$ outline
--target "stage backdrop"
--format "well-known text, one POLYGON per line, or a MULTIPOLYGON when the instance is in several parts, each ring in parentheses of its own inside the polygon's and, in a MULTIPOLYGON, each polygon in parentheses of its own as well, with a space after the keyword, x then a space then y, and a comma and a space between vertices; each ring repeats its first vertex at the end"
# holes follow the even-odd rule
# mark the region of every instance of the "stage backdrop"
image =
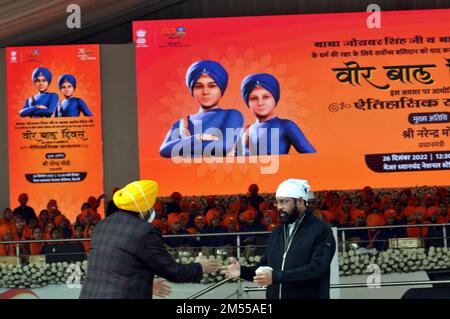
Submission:
POLYGON ((367 28, 368 13, 323 14, 178 20, 138 21, 133 26, 136 55, 140 165, 141 178, 155 179, 160 183, 162 195, 176 190, 186 194, 221 194, 245 192, 250 183, 258 183, 262 191, 274 191, 282 180, 292 177, 309 179, 313 190, 359 188, 369 185, 373 187, 395 187, 448 184, 450 161, 449 132, 450 106, 450 34, 448 28, 450 10, 381 12, 381 28, 367 28), (200 60, 212 60, 220 63, 229 74, 228 86, 219 104, 222 109, 235 109, 243 115, 243 128, 255 122, 255 118, 241 96, 241 80, 251 73, 270 73, 277 79, 280 85, 280 99, 274 112, 278 118, 293 121, 316 152, 302 153, 291 147, 288 155, 275 156, 211 158, 164 158, 159 151, 171 127, 179 126, 181 132, 190 115, 197 113, 199 108, 185 82, 186 71, 191 64, 200 60))
POLYGON ((28 193, 30 200, 28 205, 35 208, 37 214, 46 207, 49 200, 56 199, 59 210, 73 221, 80 212, 81 206, 92 195, 97 197, 103 193, 103 170, 100 83, 100 50, 98 45, 71 45, 65 46, 15 47, 8 48, 6 53, 7 75, 7 95, 9 146, 10 203, 13 208, 17 206, 19 193, 28 193), (69 74, 68 81, 61 81, 61 90, 58 84, 60 76, 69 74))

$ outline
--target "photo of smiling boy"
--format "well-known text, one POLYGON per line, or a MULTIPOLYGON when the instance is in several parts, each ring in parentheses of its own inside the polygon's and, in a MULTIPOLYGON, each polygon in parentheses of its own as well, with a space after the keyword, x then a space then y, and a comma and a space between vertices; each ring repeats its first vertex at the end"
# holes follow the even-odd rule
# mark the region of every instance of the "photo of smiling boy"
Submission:
POLYGON ((280 88, 278 80, 272 75, 265 73, 247 75, 241 83, 241 93, 245 102, 257 120, 247 128, 241 137, 238 142, 243 147, 237 148, 239 156, 288 154, 292 145, 298 153, 316 153, 315 149, 307 139, 296 123, 288 119, 282 119, 276 116, 276 108, 280 99, 280 88))
POLYGON ((228 73, 222 65, 214 61, 206 60, 194 62, 188 69, 186 75, 186 84, 190 90, 195 102, 199 104, 199 109, 197 113, 179 120, 173 124, 162 144, 160 148, 160 156, 167 158, 171 158, 174 152, 173 156, 195 157, 206 156, 217 156, 221 157, 226 156, 232 149, 236 141, 236 136, 232 136, 227 139, 227 134, 235 134, 235 130, 242 128, 243 122, 243 117, 241 113, 234 109, 223 109, 218 105, 228 85, 228 73), (205 147, 213 152, 209 154, 204 154, 205 147), (185 154, 184 150, 189 150, 190 154, 185 154), (181 149, 183 154, 179 154, 181 149))
POLYGON ((92 112, 89 109, 85 102, 80 98, 74 96, 77 83, 76 84, 76 79, 73 75, 69 74, 63 74, 58 80, 58 85, 61 92, 65 98, 58 106, 57 113, 57 117, 79 117, 81 113, 85 116, 93 116, 92 112))
POLYGON ((48 91, 52 78, 52 74, 47 68, 43 67, 39 67, 34 70, 32 74, 32 80, 38 92, 36 95, 29 97, 26 101, 24 106, 19 114, 22 117, 30 117, 34 118, 43 117, 51 117, 54 113, 58 103, 58 95, 55 93, 49 93, 48 91))

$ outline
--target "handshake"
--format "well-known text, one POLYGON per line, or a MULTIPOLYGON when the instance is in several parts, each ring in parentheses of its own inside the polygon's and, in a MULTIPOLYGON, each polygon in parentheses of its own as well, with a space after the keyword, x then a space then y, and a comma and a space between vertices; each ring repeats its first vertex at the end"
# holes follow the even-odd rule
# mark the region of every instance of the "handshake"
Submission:
MULTIPOLYGON (((273 285, 272 277, 272 273, 273 269, 271 267, 263 266, 256 269, 255 274, 253 278, 253 282, 258 285, 263 286, 273 285)), ((229 266, 224 267, 225 273, 226 278, 236 279, 241 276, 241 267, 239 263, 235 258, 231 258, 229 266)))
POLYGON ((202 267, 203 273, 206 274, 217 272, 220 268, 220 266, 219 262, 215 259, 209 259, 205 257, 204 257, 202 253, 199 253, 198 257, 197 257, 196 261, 198 264, 199 262, 202 267))

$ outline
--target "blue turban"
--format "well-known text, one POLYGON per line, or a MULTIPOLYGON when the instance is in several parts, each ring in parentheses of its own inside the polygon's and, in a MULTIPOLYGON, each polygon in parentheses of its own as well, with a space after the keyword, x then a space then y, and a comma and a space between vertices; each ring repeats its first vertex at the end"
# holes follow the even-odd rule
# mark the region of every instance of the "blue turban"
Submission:
POLYGON ((74 76, 69 74, 65 74, 61 76, 60 76, 58 80, 58 85, 60 90, 62 86, 62 85, 65 81, 69 82, 74 88, 75 90, 76 86, 76 80, 74 76))
POLYGON ((269 74, 265 73, 261 73, 259 74, 252 74, 248 76, 242 81, 241 86, 241 93, 244 100, 247 105, 248 105, 249 96, 256 86, 260 86, 262 87, 271 93, 275 100, 276 104, 278 103, 280 96, 280 88, 279 83, 275 77, 269 74))
POLYGON ((44 76, 44 77, 49 83, 50 84, 52 79, 52 75, 50 71, 46 68, 42 67, 35 69, 32 74, 32 81, 35 82, 40 75, 44 76))
POLYGON ((221 90, 223 96, 226 89, 228 81, 228 74, 224 67, 218 63, 214 61, 208 60, 201 60, 193 63, 188 69, 186 75, 186 84, 189 88, 192 94, 195 84, 202 75, 205 74, 209 75, 217 84, 221 90))

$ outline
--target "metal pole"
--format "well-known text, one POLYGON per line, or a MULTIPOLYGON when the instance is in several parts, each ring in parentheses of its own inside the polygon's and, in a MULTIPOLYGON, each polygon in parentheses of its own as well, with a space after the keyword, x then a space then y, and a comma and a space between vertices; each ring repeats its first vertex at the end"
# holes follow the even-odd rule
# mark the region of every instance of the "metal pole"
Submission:
POLYGON ((445 248, 449 247, 447 245, 447 237, 446 226, 442 226, 443 228, 443 232, 444 246, 445 248))
POLYGON ((189 297, 186 299, 195 299, 207 293, 231 280, 231 278, 226 278, 216 283, 215 284, 204 289, 189 297))
POLYGON ((343 230, 342 233, 342 251, 345 252, 346 252, 346 243, 345 230, 343 230))
MULTIPOLYGON (((239 261, 241 254, 241 245, 240 236, 238 233, 237 238, 237 255, 238 261, 239 261)), ((242 282, 240 278, 238 278, 238 283, 237 281, 238 286, 237 295, 238 299, 241 299, 242 291, 242 282)))
POLYGON ((20 248, 18 242, 16 245, 16 252, 17 260, 17 264, 20 264, 20 248))

